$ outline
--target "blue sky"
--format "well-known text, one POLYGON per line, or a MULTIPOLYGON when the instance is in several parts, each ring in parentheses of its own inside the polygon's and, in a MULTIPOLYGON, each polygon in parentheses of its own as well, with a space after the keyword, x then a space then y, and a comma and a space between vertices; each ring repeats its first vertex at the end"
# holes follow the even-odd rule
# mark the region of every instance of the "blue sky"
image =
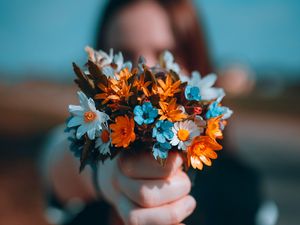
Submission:
MULTIPOLYGON (((56 74, 56 79, 70 79, 72 75, 70 64, 73 60, 82 64, 85 58, 83 47, 92 43, 94 29, 104 1, 94 0, 54 0, 50 1, 42 0, 1 0, 0 5, 0 70, 8 73, 17 79, 26 71, 34 71, 39 72, 45 69, 50 74, 56 74)), ((241 61, 248 64, 254 68, 272 69, 277 68, 294 71, 300 71, 300 1, 294 0, 205 0, 195 1, 196 7, 199 8, 206 25, 214 60, 218 64, 234 61, 241 61)))

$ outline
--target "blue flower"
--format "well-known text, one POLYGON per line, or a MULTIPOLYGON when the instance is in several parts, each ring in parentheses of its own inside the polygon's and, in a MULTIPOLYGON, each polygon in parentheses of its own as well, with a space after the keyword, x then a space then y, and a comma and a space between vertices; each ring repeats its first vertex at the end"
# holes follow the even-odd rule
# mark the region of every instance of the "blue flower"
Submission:
POLYGON ((140 125, 145 124, 149 124, 153 123, 155 118, 156 118, 158 114, 158 110, 152 106, 151 102, 146 102, 141 106, 139 105, 135 106, 134 111, 134 120, 140 125))
POLYGON ((159 158, 164 159, 166 159, 168 155, 168 151, 172 148, 171 147, 170 143, 166 142, 162 143, 158 142, 153 145, 153 155, 155 159, 159 158))
POLYGON ((222 119, 227 119, 231 116, 233 112, 227 107, 221 106, 219 105, 220 101, 220 99, 218 99, 218 100, 214 102, 210 105, 206 114, 206 118, 208 119, 213 118, 218 116, 223 115, 222 119))
POLYGON ((200 101, 201 99, 200 93, 200 89, 198 87, 194 86, 187 85, 185 89, 185 96, 187 100, 193 100, 200 101))
POLYGON ((155 125, 154 129, 153 127, 152 137, 157 139, 157 141, 161 143, 165 143, 167 140, 171 140, 172 139, 174 135, 172 131, 173 123, 167 120, 165 121, 159 120, 155 125))

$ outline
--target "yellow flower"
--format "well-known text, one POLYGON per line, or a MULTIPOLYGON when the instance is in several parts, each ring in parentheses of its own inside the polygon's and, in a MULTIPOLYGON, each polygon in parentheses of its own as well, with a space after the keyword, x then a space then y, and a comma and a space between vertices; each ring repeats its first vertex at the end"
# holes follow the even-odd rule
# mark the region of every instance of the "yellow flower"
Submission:
POLYGON ((110 129, 112 130, 111 139, 112 137, 112 144, 116 146, 114 147, 121 147, 125 148, 129 146, 130 142, 132 142, 135 140, 136 136, 134 132, 134 122, 133 118, 128 118, 128 116, 126 115, 124 116, 120 116, 116 117, 115 122, 115 123, 110 125, 110 129))
POLYGON ((218 154, 214 151, 218 150, 222 150, 222 146, 217 143, 216 140, 208 136, 199 136, 194 139, 192 143, 187 149, 188 158, 188 162, 189 166, 191 164, 194 169, 197 168, 200 170, 204 169, 203 168, 203 163, 208 166, 211 166, 212 162, 211 163, 211 159, 216 159, 218 154))
POLYGON ((223 136, 222 132, 220 128, 220 121, 223 116, 224 115, 220 115, 220 116, 212 118, 210 118, 207 122, 206 135, 207 135, 214 139, 216 138, 221 139, 223 138, 223 136))
POLYGON ((161 115, 159 119, 162 120, 168 119, 169 121, 174 122, 180 121, 186 118, 187 118, 187 116, 180 108, 176 103, 176 98, 173 98, 169 103, 160 101, 159 103, 160 107, 159 112, 158 110, 159 115, 161 115))
POLYGON ((157 81, 158 83, 159 84, 154 86, 153 91, 154 94, 158 94, 160 97, 161 101, 165 101, 168 97, 173 97, 174 95, 175 94, 181 91, 180 87, 181 83, 181 81, 179 80, 173 83, 172 77, 169 73, 166 78, 165 83, 162 79, 158 79, 157 81))

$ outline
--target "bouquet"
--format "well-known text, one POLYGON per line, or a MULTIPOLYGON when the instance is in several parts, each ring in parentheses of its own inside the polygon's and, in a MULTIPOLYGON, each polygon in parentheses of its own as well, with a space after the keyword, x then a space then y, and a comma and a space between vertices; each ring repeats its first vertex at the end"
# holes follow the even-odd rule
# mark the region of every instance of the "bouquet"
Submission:
POLYGON ((217 141, 223 137, 222 133, 225 127, 227 119, 231 116, 232 112, 229 108, 220 104, 225 94, 222 88, 213 87, 217 78, 215 74, 210 74, 202 78, 198 72, 194 71, 190 76, 183 74, 171 53, 167 51, 162 53, 156 66, 152 67, 147 66, 145 58, 140 57, 137 67, 133 68, 130 61, 125 62, 121 52, 114 54, 112 48, 109 53, 87 47, 88 60, 85 71, 73 63, 74 72, 78 77, 74 80, 80 89, 77 93, 81 105, 69 105, 69 111, 71 115, 67 121, 67 132, 69 132, 71 144, 70 148, 76 156, 80 158, 80 171, 88 164, 95 166, 100 161, 111 159, 121 152, 131 153, 141 151, 149 151, 162 166, 167 161, 169 151, 179 151, 184 158, 186 168, 191 166, 196 169, 202 170, 204 165, 211 166, 212 160, 217 158, 217 151, 223 148, 217 141))

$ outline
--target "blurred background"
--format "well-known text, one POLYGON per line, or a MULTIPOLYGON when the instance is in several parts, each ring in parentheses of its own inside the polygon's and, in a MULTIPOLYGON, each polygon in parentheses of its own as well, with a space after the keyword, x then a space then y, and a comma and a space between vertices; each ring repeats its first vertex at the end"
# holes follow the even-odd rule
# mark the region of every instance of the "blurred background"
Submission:
MULTIPOLYGON (((261 189, 265 203, 259 216, 257 224, 296 225, 300 223, 300 100, 300 2, 296 0, 265 0, 261 1, 215 0, 194 0, 195 6, 201 13, 201 18, 204 25, 211 55, 217 72, 220 77, 219 82, 226 90, 228 94, 227 101, 235 113, 231 120, 227 135, 237 148, 236 154, 239 160, 258 171, 262 179, 261 189)), ((86 59, 84 47, 88 45, 93 46, 98 20, 107 1, 91 0, 87 1, 55 0, 51 1, 41 0, 1 0, 0 5, 0 152, 0 224, 48 224, 52 221, 46 218, 44 195, 38 170, 37 162, 49 133, 54 128, 63 123, 68 114, 67 105, 76 102, 71 61, 83 65, 86 59)))

